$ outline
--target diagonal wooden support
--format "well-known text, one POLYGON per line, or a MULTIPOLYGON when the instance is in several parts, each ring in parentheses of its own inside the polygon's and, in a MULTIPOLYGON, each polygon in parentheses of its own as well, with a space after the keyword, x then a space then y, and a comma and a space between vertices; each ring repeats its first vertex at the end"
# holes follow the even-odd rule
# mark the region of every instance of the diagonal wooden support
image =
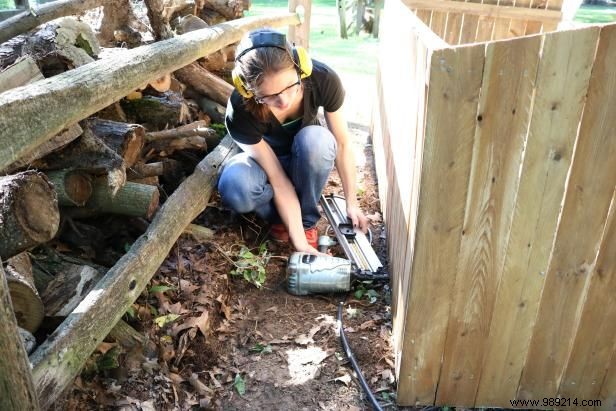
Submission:
POLYGON ((66 127, 91 115, 123 97, 143 83, 160 77, 239 40, 248 31, 266 26, 275 27, 300 24, 300 17, 293 12, 272 17, 250 17, 226 22, 149 45, 132 49, 111 60, 99 60, 44 80, 0 94, 0 170, 30 152, 66 127))
POLYGON ((33 384, 29 361, 19 335, 4 271, 0 262, 0 410, 38 410, 39 408, 35 389, 33 384))
POLYGON ((34 383, 43 409, 49 408, 80 371, 84 363, 98 345, 111 330, 141 293, 184 230, 205 208, 216 185, 218 172, 226 160, 239 151, 228 135, 221 142, 214 151, 198 164, 193 174, 187 178, 161 208, 147 230, 133 245, 126 255, 116 263, 56 330, 31 356, 34 383))

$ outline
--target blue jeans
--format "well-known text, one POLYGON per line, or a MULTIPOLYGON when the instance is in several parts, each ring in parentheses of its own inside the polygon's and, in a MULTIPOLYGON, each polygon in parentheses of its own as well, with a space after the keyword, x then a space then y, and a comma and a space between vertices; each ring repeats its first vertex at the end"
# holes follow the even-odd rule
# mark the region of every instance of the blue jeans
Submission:
MULTIPOLYGON (((332 133, 325 127, 313 125, 301 129, 294 138, 290 154, 277 157, 295 188, 299 200, 304 228, 310 228, 315 226, 320 217, 318 203, 323 189, 334 164, 337 147, 336 141, 332 133)), ((273 201, 273 190, 264 171, 255 160, 245 153, 240 153, 231 158, 222 171, 218 183, 218 189, 224 206, 228 207, 238 213, 254 212, 260 217, 272 223, 280 223, 281 221, 273 201)))

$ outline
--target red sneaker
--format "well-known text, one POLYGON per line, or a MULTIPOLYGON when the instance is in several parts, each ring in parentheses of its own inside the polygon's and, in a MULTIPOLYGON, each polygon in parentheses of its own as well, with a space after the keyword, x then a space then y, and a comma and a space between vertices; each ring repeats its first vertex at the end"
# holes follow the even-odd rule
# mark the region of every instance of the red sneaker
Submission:
POLYGON ((290 237, 289 236, 288 232, 284 224, 272 224, 270 230, 270 235, 273 240, 279 242, 289 242, 290 237))
POLYGON ((318 233, 316 225, 315 227, 309 228, 310 229, 305 229, 305 232, 306 238, 309 244, 316 249, 318 245, 318 233))

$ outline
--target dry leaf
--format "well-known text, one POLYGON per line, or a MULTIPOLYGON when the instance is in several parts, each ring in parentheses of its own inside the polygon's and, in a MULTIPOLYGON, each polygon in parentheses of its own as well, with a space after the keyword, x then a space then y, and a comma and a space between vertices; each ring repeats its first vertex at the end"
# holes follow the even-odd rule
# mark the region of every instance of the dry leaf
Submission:
POLYGON ((112 343, 102 342, 98 345, 97 349, 100 353, 104 354, 112 348, 118 345, 117 343, 112 343))
POLYGON ((352 380, 352 377, 348 374, 344 374, 343 376, 335 378, 332 380, 329 381, 339 381, 343 383, 348 387, 352 380))
POLYGON ((365 330, 369 328, 373 328, 377 325, 376 324, 374 320, 370 320, 361 324, 360 327, 361 330, 365 330))
POLYGON ((212 390, 199 380, 198 376, 196 373, 192 373, 189 379, 189 383, 193 386, 199 395, 204 396, 210 396, 214 394, 214 391, 212 390))
POLYGON ((277 306, 273 306, 265 310, 265 312, 271 312, 276 313, 278 311, 278 307, 277 306))
POLYGON ((198 317, 191 317, 184 320, 183 323, 172 327, 171 333, 174 337, 177 336, 180 331, 190 328, 196 327, 202 332, 203 336, 207 336, 207 332, 209 329, 209 314, 206 310, 198 317))
POLYGON ((178 374, 171 372, 169 372, 168 375, 169 379, 171 380, 173 384, 178 385, 179 385, 186 380, 178 374))

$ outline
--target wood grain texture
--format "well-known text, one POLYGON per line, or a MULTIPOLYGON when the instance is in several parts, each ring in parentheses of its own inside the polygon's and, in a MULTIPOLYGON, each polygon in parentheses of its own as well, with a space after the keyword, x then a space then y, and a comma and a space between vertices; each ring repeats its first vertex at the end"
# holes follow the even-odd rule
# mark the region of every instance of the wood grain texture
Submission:
POLYGON ((612 199, 611 211, 606 222, 606 226, 594 270, 591 275, 590 284, 566 369, 560 384, 559 395, 565 398, 574 397, 589 399, 598 399, 606 375, 609 362, 614 350, 613 345, 606 342, 616 341, 616 301, 614 297, 616 290, 616 190, 612 199))
POLYGON ((491 406, 510 407, 509 399, 514 398, 522 371, 540 299, 550 255, 560 213, 566 178, 571 164, 574 144, 587 90, 599 29, 595 27, 582 30, 557 33, 546 35, 538 71, 535 94, 525 154, 505 262, 502 272, 487 342, 486 354, 475 404, 479 406, 491 406))
POLYGON ((504 42, 488 43, 474 142, 471 169, 460 250, 443 360, 443 368, 436 402, 440 405, 469 405, 474 403, 492 315, 500 273, 504 262, 514 208, 522 157, 530 115, 529 110, 536 77, 541 37, 530 37, 504 42))
POLYGON ((616 128, 616 118, 612 109, 616 106, 616 71, 612 70, 616 63, 616 25, 602 27, 576 147, 561 218, 548 271, 533 335, 518 395, 522 398, 554 397, 557 393, 578 325, 591 274, 595 266, 599 244, 616 181, 616 140, 613 133, 616 128))
POLYGON ((425 128, 426 132, 423 154, 417 220, 417 230, 412 267, 411 287, 409 292, 404 334, 404 349, 402 353, 398 392, 398 402, 403 405, 432 404, 438 384, 453 281, 455 277, 456 263, 462 225, 473 138, 476 124, 475 120, 483 67, 484 45, 435 51, 431 57, 425 128))

